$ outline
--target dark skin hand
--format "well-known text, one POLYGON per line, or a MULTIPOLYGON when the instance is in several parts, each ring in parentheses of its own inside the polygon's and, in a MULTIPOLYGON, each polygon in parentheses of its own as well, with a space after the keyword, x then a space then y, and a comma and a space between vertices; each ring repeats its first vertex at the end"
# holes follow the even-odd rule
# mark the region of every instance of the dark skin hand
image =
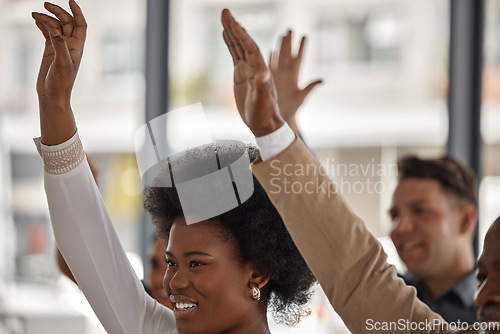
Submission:
POLYGON ((76 126, 70 103, 71 93, 81 61, 86 34, 87 25, 81 9, 74 0, 69 0, 69 6, 73 15, 56 5, 46 2, 44 6, 55 18, 45 14, 33 12, 32 16, 45 39, 45 47, 36 86, 39 99, 41 134, 42 142, 47 145, 55 145, 63 142, 70 138, 76 131, 76 126))
POLYGON ((250 129, 256 137, 264 136, 276 130, 285 123, 279 111, 277 95, 270 69, 267 66, 258 47, 242 26, 236 21, 228 10, 224 9, 222 13, 223 37, 226 44, 232 57, 234 66, 234 92, 237 108, 244 122, 250 129))

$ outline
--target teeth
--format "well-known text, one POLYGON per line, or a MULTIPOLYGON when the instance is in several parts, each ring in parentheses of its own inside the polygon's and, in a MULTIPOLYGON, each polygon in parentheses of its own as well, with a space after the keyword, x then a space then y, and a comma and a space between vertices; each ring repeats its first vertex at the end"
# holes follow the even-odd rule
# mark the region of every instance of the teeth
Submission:
POLYGON ((403 250, 407 250, 415 247, 419 245, 418 244, 417 242, 411 242, 413 243, 408 243, 403 245, 402 248, 403 250))
POLYGON ((182 310, 190 309, 191 308, 196 307, 196 304, 181 303, 177 303, 175 304, 177 309, 182 310))

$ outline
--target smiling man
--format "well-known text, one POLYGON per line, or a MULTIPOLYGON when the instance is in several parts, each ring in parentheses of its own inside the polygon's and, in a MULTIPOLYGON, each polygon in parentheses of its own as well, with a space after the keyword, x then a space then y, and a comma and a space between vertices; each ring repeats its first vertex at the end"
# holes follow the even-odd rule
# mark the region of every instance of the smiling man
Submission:
POLYGON ((475 275, 475 261, 472 241, 477 219, 477 186, 473 171, 449 156, 436 159, 425 160, 411 156, 398 161, 399 183, 394 193, 390 213, 393 223, 391 238, 402 260, 406 265, 408 272, 402 276, 406 283, 416 287, 418 297, 446 320, 450 322, 462 321, 471 324, 477 320, 473 302, 477 281, 475 275))

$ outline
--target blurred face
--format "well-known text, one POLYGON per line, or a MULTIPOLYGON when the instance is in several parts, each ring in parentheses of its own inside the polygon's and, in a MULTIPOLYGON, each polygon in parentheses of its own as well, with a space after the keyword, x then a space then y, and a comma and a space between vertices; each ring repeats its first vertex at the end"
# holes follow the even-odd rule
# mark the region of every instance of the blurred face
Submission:
POLYGON ((453 265, 457 248, 459 232, 459 223, 460 213, 458 207, 451 205, 450 199, 443 191, 439 183, 435 180, 415 178, 407 178, 400 182, 393 196, 393 203, 390 212, 393 223, 393 229, 391 233, 391 238, 401 258, 406 265, 409 272, 421 279, 425 279, 439 273, 453 265))
POLYGON ((171 230, 166 254, 168 266, 164 280, 164 285, 174 307, 177 329, 180 334, 189 333, 222 333, 243 332, 246 325, 254 319, 258 308, 258 303, 251 298, 250 284, 253 271, 249 265, 241 263, 236 256, 236 249, 232 241, 223 241, 218 233, 217 221, 203 222, 187 225, 183 217, 178 217, 175 221, 171 230))
POLYGON ((167 267, 166 261, 165 260, 166 242, 159 239, 156 237, 151 245, 150 254, 150 267, 148 275, 148 286, 150 290, 152 297, 162 304, 170 308, 172 307, 168 297, 163 286, 163 280, 167 267))
MULTIPOLYGON (((492 321, 496 321, 500 323, 500 219, 497 219, 488 232, 486 236, 483 251, 478 261, 478 269, 477 274, 479 286, 475 296, 475 304, 479 320, 485 322, 492 321)), ((500 329, 495 331, 487 331, 484 333, 500 333, 500 329)))

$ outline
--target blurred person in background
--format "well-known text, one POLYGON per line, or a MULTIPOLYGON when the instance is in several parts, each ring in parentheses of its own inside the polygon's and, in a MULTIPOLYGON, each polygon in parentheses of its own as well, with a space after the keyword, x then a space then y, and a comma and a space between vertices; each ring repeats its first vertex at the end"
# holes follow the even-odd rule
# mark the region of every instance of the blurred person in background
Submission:
POLYGON ((473 247, 473 240, 477 219, 478 202, 476 177, 471 169, 449 156, 426 160, 410 156, 398 161, 398 184, 393 196, 390 214, 393 224, 391 238, 400 257, 407 268, 407 273, 402 276, 406 283, 416 287, 418 297, 449 322, 463 321, 472 324, 477 320, 473 301, 477 283, 475 275, 475 259, 473 247))

